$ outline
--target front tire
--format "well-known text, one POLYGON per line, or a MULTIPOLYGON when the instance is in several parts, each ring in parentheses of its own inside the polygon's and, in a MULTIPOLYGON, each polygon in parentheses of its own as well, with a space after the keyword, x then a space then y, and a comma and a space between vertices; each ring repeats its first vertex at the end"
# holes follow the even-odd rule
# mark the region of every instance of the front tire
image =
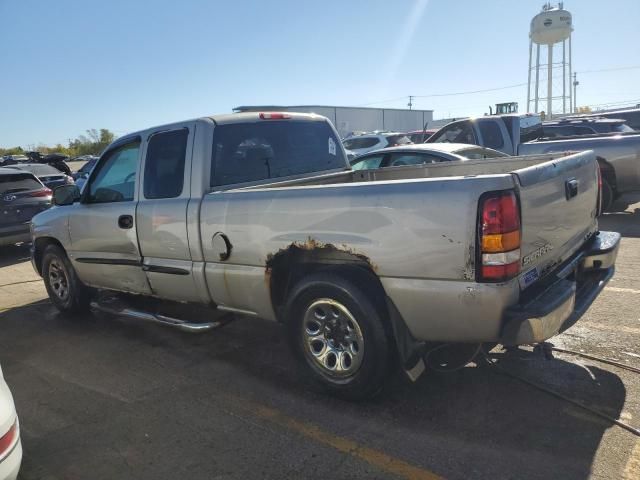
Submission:
POLYGON ((47 292, 54 306, 61 312, 75 314, 83 313, 88 311, 91 298, 90 289, 83 284, 78 277, 71 263, 63 249, 56 245, 49 245, 44 252, 42 262, 42 274, 47 292))
POLYGON ((390 341, 385 330, 383 321, 385 314, 370 298, 351 282, 333 274, 314 274, 304 279, 293 289, 285 310, 285 314, 291 346, 299 358, 305 371, 317 383, 334 395, 351 400, 359 400, 372 397, 381 391, 390 371, 391 361, 390 341))

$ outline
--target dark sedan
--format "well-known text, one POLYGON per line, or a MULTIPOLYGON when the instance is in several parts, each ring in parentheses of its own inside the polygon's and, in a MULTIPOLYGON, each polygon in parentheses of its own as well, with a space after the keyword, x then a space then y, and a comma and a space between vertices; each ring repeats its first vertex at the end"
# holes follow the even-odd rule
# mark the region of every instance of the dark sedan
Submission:
POLYGON ((27 163, 23 164, 19 164, 13 165, 7 168, 17 169, 29 172, 33 174, 47 187, 52 190, 59 186, 67 184, 73 184, 74 182, 73 178, 50 165, 37 163, 27 163))
POLYGON ((52 191, 46 187, 31 173, 13 168, 0 168, 0 246, 9 245, 16 243, 30 241, 30 222, 33 216, 51 206, 52 191))

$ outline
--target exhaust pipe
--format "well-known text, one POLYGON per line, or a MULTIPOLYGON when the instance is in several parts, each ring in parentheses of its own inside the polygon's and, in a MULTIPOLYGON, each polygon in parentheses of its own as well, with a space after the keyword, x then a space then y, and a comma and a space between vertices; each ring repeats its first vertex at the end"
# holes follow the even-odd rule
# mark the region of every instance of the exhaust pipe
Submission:
POLYGON ((155 314, 130 308, 116 303, 114 306, 108 306, 94 301, 89 305, 96 310, 105 313, 163 325, 175 328, 186 332, 195 333, 200 333, 221 327, 230 321, 230 315, 225 315, 222 319, 215 321, 202 323, 196 322, 191 322, 159 314, 155 314))

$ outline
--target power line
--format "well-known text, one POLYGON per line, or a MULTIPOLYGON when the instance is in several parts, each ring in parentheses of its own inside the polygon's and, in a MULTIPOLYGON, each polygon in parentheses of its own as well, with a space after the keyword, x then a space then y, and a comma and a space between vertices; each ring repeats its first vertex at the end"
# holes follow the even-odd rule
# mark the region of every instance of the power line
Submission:
POLYGON ((413 98, 426 98, 435 97, 454 96, 472 94, 489 92, 503 90, 525 86, 528 84, 526 83, 522 83, 499 87, 479 90, 458 92, 448 93, 435 94, 425 95, 414 95, 413 98))
POLYGON ((577 73, 581 74, 590 73, 598 73, 603 72, 620 71, 629 70, 640 69, 640 64, 635 66, 617 67, 598 69, 581 71, 577 71, 577 73))

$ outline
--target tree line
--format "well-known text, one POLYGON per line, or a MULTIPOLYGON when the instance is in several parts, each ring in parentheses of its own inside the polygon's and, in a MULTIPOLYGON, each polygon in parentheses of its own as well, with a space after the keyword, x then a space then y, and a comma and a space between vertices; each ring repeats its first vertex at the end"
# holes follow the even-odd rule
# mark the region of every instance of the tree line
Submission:
POLYGON ((103 150, 115 139, 115 134, 108 129, 103 128, 99 129, 90 129, 86 130, 86 134, 80 135, 76 138, 69 141, 67 147, 59 143, 53 146, 40 145, 23 148, 20 146, 9 148, 4 148, 0 147, 0 156, 9 155, 19 155, 24 154, 29 151, 37 151, 43 154, 58 153, 71 157, 71 158, 83 155, 100 155, 103 150))

